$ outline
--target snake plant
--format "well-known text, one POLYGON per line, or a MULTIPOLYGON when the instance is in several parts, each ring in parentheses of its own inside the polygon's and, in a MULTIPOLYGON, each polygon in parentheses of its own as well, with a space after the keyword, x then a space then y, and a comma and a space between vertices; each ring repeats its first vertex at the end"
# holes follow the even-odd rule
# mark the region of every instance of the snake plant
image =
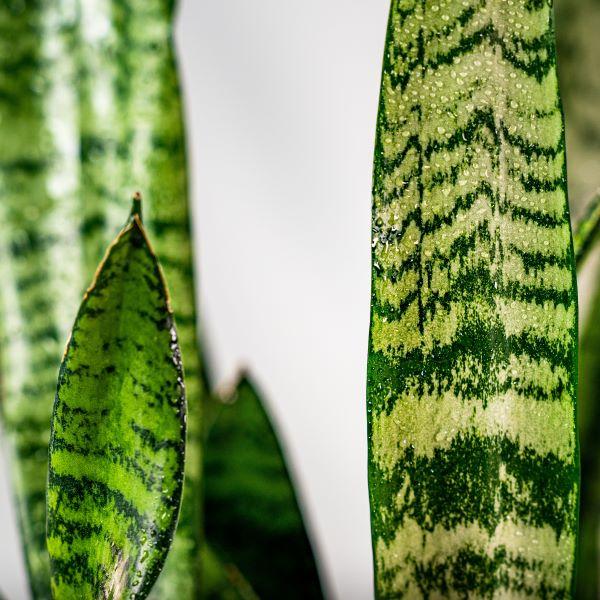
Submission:
POLYGON ((52 569, 52 592, 54 598, 145 598, 161 570, 174 534, 182 492, 184 465, 186 412, 181 355, 165 280, 141 221, 140 201, 136 198, 130 220, 110 248, 82 302, 61 366, 52 420, 48 485, 47 539, 52 569))
POLYGON ((368 378, 369 484, 377 597, 495 596, 568 597, 573 591, 578 505, 578 448, 575 415, 577 348, 577 290, 566 192, 563 123, 558 91, 551 0, 392 0, 383 71, 374 172, 372 301, 368 378))
MULTIPOLYGON (((13 478, 32 593, 35 599, 50 598, 50 569, 45 538, 45 499, 50 416, 62 349, 83 293, 110 240, 119 232, 123 216, 123 198, 136 188, 145 195, 145 225, 168 281, 185 374, 188 410, 185 473, 182 504, 177 531, 164 568, 150 594, 155 598, 251 598, 256 573, 245 573, 203 539, 202 483, 204 430, 202 405, 221 406, 208 397, 202 357, 198 350, 182 107, 172 39, 174 2, 167 0, 53 0, 44 3, 9 1, 0 6, 0 125, 4 141, 0 146, 0 256, 4 283, 0 292, 0 326, 2 331, 3 425, 11 446, 13 478)), ((76 560, 58 541, 65 516, 60 512, 75 500, 56 486, 56 469, 51 470, 49 541, 53 554, 56 594, 68 596, 72 581, 61 567, 76 560)), ((115 597, 136 591, 138 598, 147 593, 167 550, 164 543, 142 583, 134 583, 127 568, 121 573, 128 584, 115 597)), ((306 567, 307 585, 314 585, 314 563, 302 523, 289 535, 300 535, 296 574, 306 567)), ((102 587, 98 560, 87 556, 92 585, 102 587)), ((75 453, 60 463, 63 470, 83 468, 75 453)), ((272 578, 281 595, 285 593, 284 571, 272 578)), ((227 508, 212 507, 215 518, 226 519, 227 508)), ((299 520, 298 505, 291 491, 291 511, 299 520)), ((257 397, 254 407, 260 419, 265 415, 257 397)), ((281 460, 277 442, 268 439, 271 448, 281 460)), ((99 450, 92 445, 82 452, 92 455, 99 450)), ((223 458, 235 464, 234 452, 223 458)), ((96 430, 90 440, 103 438, 96 430)), ((118 532, 119 522, 109 528, 118 532)), ((288 476, 283 469, 280 481, 288 476)))

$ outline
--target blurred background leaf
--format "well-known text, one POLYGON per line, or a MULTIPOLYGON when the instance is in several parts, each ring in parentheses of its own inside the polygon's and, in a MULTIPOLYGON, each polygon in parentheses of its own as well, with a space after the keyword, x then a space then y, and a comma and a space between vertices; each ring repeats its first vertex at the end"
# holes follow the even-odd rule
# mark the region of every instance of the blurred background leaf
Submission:
MULTIPOLYGON (((600 61, 600 0, 556 0, 555 5, 559 74, 566 125, 567 164, 571 211, 576 222, 589 206, 596 191, 600 186, 600 61)), ((580 300, 580 345, 578 410, 581 457, 580 535, 576 593, 578 598, 594 600, 600 596, 600 469, 600 285, 600 264, 597 259, 598 254, 592 247, 590 260, 579 274, 580 300)))
POLYGON ((216 417, 209 427, 205 452, 205 518, 207 539, 224 562, 236 565, 248 580, 258 596, 264 598, 308 599, 322 597, 317 569, 300 510, 281 446, 260 395, 247 375, 243 375, 226 401, 216 405, 216 417))

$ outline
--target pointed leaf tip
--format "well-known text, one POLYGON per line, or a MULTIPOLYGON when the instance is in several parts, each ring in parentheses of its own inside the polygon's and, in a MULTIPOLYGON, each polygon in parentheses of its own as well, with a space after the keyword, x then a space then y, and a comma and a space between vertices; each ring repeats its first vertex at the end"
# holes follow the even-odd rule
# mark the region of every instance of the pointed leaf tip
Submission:
POLYGON ((133 194, 132 200, 132 206, 130 215, 130 219, 134 220, 136 215, 141 223, 143 221, 142 206, 142 194, 138 191, 133 194))

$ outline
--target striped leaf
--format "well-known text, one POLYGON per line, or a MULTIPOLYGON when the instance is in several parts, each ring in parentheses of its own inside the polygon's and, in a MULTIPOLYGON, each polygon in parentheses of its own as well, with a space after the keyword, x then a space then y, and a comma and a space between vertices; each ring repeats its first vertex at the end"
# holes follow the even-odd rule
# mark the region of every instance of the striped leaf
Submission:
POLYGON ((205 452, 205 512, 206 534, 211 544, 225 563, 231 563, 241 570, 258 596, 264 598, 309 599, 322 597, 316 566, 285 460, 272 425, 264 409, 260 396, 248 378, 244 376, 236 387, 233 401, 223 405, 209 432, 205 452))
POLYGON ((74 91, 75 67, 71 50, 76 10, 72 0, 49 0, 42 2, 7 0, 0 3, 0 194, 0 334, 3 428, 12 462, 11 473, 27 568, 34 598, 50 598, 50 571, 45 538, 45 497, 50 417, 61 353, 87 281, 79 267, 79 207, 77 197, 79 162, 76 134, 78 120, 77 99, 74 91))
POLYGON ((145 598, 161 570, 175 530, 182 490, 185 441, 185 403, 180 354, 167 291, 161 269, 149 243, 135 201, 132 216, 107 253, 80 308, 60 371, 52 422, 48 487, 48 549, 51 561, 53 597, 58 599, 145 598))
POLYGON ((558 93, 550 0, 392 0, 384 62, 375 159, 373 208, 372 299, 368 376, 369 481, 377 598, 460 597, 570 597, 573 582, 578 494, 578 448, 575 421, 577 338, 577 304, 574 262, 565 185, 563 123, 558 93))
POLYGON ((176 536, 164 570, 152 594, 159 600, 194 600, 200 592, 202 577, 199 557, 202 546, 202 501, 201 484, 202 462, 202 407, 205 390, 203 367, 198 349, 192 243, 189 219, 185 138, 180 89, 173 44, 173 0, 77 0, 80 12, 79 41, 81 124, 81 208, 85 269, 90 273, 100 259, 99 251, 114 237, 121 224, 121 198, 133 189, 140 189, 144 196, 145 224, 168 280, 186 374, 186 394, 188 405, 188 433, 184 497, 176 536))

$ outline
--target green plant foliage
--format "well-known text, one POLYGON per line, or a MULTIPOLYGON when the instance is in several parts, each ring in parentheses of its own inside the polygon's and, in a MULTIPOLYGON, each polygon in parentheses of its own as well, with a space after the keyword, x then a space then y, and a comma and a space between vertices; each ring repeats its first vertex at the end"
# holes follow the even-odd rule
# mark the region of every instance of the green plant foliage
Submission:
POLYGON ((77 124, 77 99, 74 91, 75 67, 72 56, 75 15, 74 3, 68 0, 50 0, 43 2, 8 0, 0 3, 0 218, 0 336, 3 427, 12 463, 12 480, 30 582, 34 598, 50 598, 50 571, 45 542, 45 495, 50 417, 61 353, 86 283, 78 263, 79 207, 77 199, 79 159, 75 136, 77 124))
POLYGON ((578 222, 573 235, 575 258, 577 268, 581 267, 597 239, 600 228, 600 192, 598 192, 590 203, 586 213, 580 221, 578 222))
POLYGON ((236 565, 248 580, 259 598, 322 598, 317 570, 294 490, 278 440, 256 390, 247 377, 243 377, 237 387, 232 402, 223 405, 209 432, 205 452, 205 518, 207 538, 224 562, 236 565))
POLYGON ((466 0, 462 2, 431 0, 392 0, 385 55, 374 172, 372 304, 368 375, 369 481, 377 598, 528 596, 566 598, 572 593, 577 532, 578 448, 575 420, 577 345, 577 303, 574 261, 566 196, 563 124, 558 93, 550 0, 466 0))
POLYGON ((162 272, 149 243, 135 201, 131 219, 113 243, 81 305, 60 370, 52 421, 48 486, 48 548, 51 560, 53 597, 58 599, 145 598, 161 569, 174 533, 182 492, 185 443, 185 403, 181 360, 168 294, 162 272))
POLYGON ((200 594, 202 578, 200 556, 202 544, 201 446, 202 440, 202 407, 205 390, 203 367, 198 349, 192 247, 189 218, 185 139, 179 83, 172 40, 173 2, 169 0, 108 0, 103 2, 77 1, 82 16, 79 28, 80 59, 81 137, 83 245, 87 273, 100 260, 99 252, 118 231, 121 219, 120 198, 134 190, 140 190, 144 197, 145 223, 169 284, 186 376, 186 393, 188 405, 188 429, 185 488, 177 533, 164 570, 152 593, 159 600, 193 600, 200 594))
MULTIPOLYGON (((600 0, 556 0, 556 13, 560 84, 566 117, 566 130, 570 197, 575 211, 579 212, 583 205, 578 199, 586 200, 600 185, 600 112, 598 108, 600 100, 600 70, 597 65, 600 52, 600 38, 597 34, 600 24, 600 0)), ((597 288, 599 277, 597 272, 591 283, 596 286, 588 319, 583 325, 581 336, 578 405, 581 449, 581 480, 580 537, 577 573, 577 599, 596 600, 600 594, 600 573, 598 567, 600 559, 600 464, 598 451, 600 403, 597 391, 600 377, 600 292, 597 288)), ((597 237, 598 201, 590 205, 574 237, 578 266, 582 264, 597 237)))
POLYGON ((3 420, 11 451, 13 478, 29 576, 35 598, 49 598, 49 567, 45 543, 45 491, 50 417, 63 344, 84 291, 105 248, 122 227, 122 199, 137 189, 145 193, 146 226, 170 283, 172 301, 186 373, 186 392, 189 410, 185 493, 177 535, 166 567, 155 589, 160 600, 196 598, 201 584, 200 550, 202 541, 201 498, 201 409, 204 393, 203 371, 197 347, 195 301, 188 208, 185 144, 180 93, 172 40, 173 1, 165 0, 51 0, 45 3, 9 0, 0 6, 0 130, 4 141, 0 149, 0 267, 4 283, 0 290, 0 321, 2 346, 3 420))

